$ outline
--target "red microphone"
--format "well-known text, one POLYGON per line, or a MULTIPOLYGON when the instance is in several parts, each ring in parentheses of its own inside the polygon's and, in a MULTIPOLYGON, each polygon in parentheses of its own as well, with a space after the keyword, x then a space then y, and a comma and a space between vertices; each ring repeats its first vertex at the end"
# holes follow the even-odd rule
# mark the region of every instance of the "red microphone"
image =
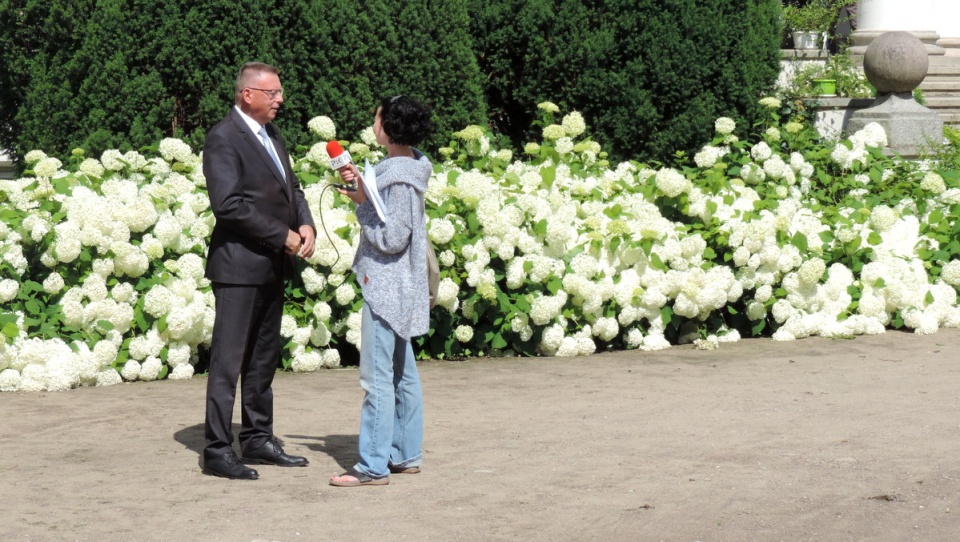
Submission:
MULTIPOLYGON (((327 142, 326 148, 327 152, 330 157, 330 168, 338 171, 342 174, 348 166, 353 164, 352 159, 348 151, 344 150, 337 140, 327 142)), ((347 184, 334 184, 337 188, 348 191, 355 191, 357 188, 354 182, 347 184)))

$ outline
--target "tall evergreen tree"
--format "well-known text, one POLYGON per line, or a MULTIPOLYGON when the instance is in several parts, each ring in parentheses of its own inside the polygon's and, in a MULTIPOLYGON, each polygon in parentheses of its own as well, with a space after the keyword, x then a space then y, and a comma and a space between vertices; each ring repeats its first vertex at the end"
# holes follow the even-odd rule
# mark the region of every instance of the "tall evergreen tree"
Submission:
POLYGON ((485 116, 480 74, 469 41, 466 0, 423 1, 376 0, 367 2, 348 1, 210 0, 200 3, 183 0, 0 0, 0 58, 8 68, 0 74, 0 144, 20 155, 35 148, 62 155, 79 146, 96 155, 107 148, 139 148, 169 136, 185 137, 196 145, 233 102, 233 81, 240 64, 254 59, 278 66, 285 89, 285 110, 277 119, 290 144, 313 142, 305 123, 315 115, 328 115, 336 121, 343 138, 356 139, 362 129, 372 123, 371 109, 383 95, 405 93, 417 96, 437 109, 438 131, 430 146, 445 143, 451 132, 469 123, 483 123, 485 116))
POLYGON ((757 98, 771 89, 779 71, 779 0, 618 0, 585 2, 578 0, 507 0, 490 4, 476 0, 471 3, 472 29, 476 54, 488 81, 486 95, 494 126, 518 144, 537 137, 530 129, 537 103, 549 99, 566 109, 584 112, 597 138, 613 146, 619 157, 641 157, 665 160, 676 150, 691 150, 710 137, 715 116, 732 116, 747 128, 758 113, 757 98))

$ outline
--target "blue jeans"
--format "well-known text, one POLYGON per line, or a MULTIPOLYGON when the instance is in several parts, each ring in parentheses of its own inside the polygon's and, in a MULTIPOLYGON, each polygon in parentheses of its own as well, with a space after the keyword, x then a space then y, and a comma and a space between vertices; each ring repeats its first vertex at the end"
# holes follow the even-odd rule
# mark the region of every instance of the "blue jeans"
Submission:
POLYGON ((419 466, 422 459, 423 418, 422 413, 422 390, 411 342, 401 338, 364 303, 362 310, 360 361, 360 382, 365 394, 362 406, 359 439, 359 461, 354 468, 365 475, 376 478, 389 476, 391 465, 401 468, 419 466))

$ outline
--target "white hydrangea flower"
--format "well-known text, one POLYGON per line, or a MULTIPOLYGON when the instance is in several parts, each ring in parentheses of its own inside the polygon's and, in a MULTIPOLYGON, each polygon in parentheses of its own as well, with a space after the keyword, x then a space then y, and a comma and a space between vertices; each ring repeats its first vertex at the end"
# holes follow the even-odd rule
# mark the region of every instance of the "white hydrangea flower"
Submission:
POLYGON ((473 339, 474 331, 472 327, 467 325, 460 325, 455 329, 454 334, 457 340, 462 343, 466 343, 473 339))
POLYGON ((772 150, 766 142, 761 141, 754 145, 751 149, 750 153, 753 158, 758 162, 762 162, 766 160, 772 156, 772 150))
POLYGON ((351 303, 356 297, 356 289, 352 283, 343 283, 335 290, 335 298, 338 304, 345 306, 351 303))
POLYGON ((51 157, 45 157, 36 163, 33 167, 33 171, 38 177, 49 178, 54 176, 59 170, 63 163, 59 159, 51 157))
POLYGON ((310 161, 326 167, 329 163, 330 157, 326 150, 326 142, 320 142, 313 145, 308 151, 305 156, 310 161))
POLYGON ((96 387, 115 385, 124 382, 122 377, 114 368, 109 368, 99 371, 96 378, 96 387))
POLYGON ((95 158, 86 158, 77 168, 77 170, 88 177, 92 177, 99 179, 103 177, 104 169, 100 161, 95 158))
POLYGON ((657 188, 662 192, 669 197, 677 197, 681 194, 690 190, 693 187, 691 181, 678 171, 672 168, 663 168, 656 173, 655 180, 657 188))
POLYGON ((12 392, 19 391, 22 385, 22 378, 20 372, 16 370, 8 368, 0 371, 0 392, 12 392))
POLYGON ((600 317, 595 323, 593 327, 593 334, 600 339, 607 342, 611 341, 619 335, 620 329, 617 319, 605 317, 600 317))
POLYGON ((49 294, 55 294, 60 292, 64 288, 65 284, 64 280, 60 274, 56 272, 52 272, 47 276, 42 285, 45 292, 49 294))
POLYGON ((332 119, 326 116, 317 116, 309 120, 307 124, 308 128, 315 134, 324 140, 334 140, 336 137, 336 127, 332 119))
POLYGON ((459 304, 458 294, 459 296, 460 287, 451 279, 447 277, 440 280, 436 299, 436 305, 443 307, 452 312, 456 311, 459 304))
POLYGON ((934 172, 927 172, 920 184, 921 189, 929 191, 935 194, 942 194, 946 189, 944 179, 938 174, 934 172))
POLYGON ((322 290, 326 284, 326 279, 321 275, 312 267, 307 267, 301 274, 305 288, 309 294, 314 294, 322 290))
POLYGON ((366 144, 371 147, 378 145, 375 135, 373 131, 372 126, 366 128, 361 132, 360 136, 361 140, 366 144))
POLYGON ((162 368, 162 361, 157 356, 150 356, 142 363, 138 375, 138 379, 144 381, 152 381, 157 379, 162 368))
POLYGON ((567 135, 566 130, 560 125, 556 124, 552 124, 547 126, 543 129, 543 140, 553 141, 557 140, 567 135))
POLYGON ((576 137, 584 133, 586 126, 584 119, 581 113, 577 112, 571 112, 562 118, 562 125, 567 135, 571 137, 576 137))
POLYGON ((731 118, 725 117, 721 117, 715 120, 715 130, 718 134, 725 135, 731 134, 736 128, 736 123, 731 118))
POLYGON ((559 107, 555 104, 548 101, 538 103, 537 108, 549 113, 554 113, 559 112, 559 107))
POLYGON ((456 228, 452 222, 445 218, 437 218, 429 221, 428 228, 429 237, 432 242, 439 245, 446 245, 452 239, 456 232, 456 228))
POLYGON ((866 125, 861 130, 850 136, 850 140, 855 146, 882 147, 886 147, 888 140, 884 129, 878 122, 871 122, 866 125))
POLYGON ((322 347, 328 345, 332 336, 328 327, 324 322, 318 322, 316 327, 312 331, 309 338, 310 343, 315 346, 322 347))
POLYGON ((16 298, 19 291, 19 284, 17 281, 10 279, 0 280, 0 303, 6 303, 16 298))
POLYGON ((194 374, 195 370, 194 366, 189 364, 184 364, 182 365, 178 365, 173 368, 168 375, 168 378, 172 380, 190 380, 194 374))
POLYGON ((150 159, 145 163, 144 168, 145 171, 154 176, 165 176, 171 172, 171 169, 169 163, 163 159, 155 157, 150 159))
POLYGON ((960 287, 960 260, 954 259, 943 266, 940 276, 943 281, 952 286, 956 287, 960 287))
POLYGON ((874 230, 878 232, 884 232, 891 228, 897 221, 897 214, 895 210, 885 205, 878 205, 871 210, 870 217, 870 223, 874 230))
POLYGON ((780 108, 782 104, 780 100, 774 97, 764 97, 759 100, 760 105, 772 109, 776 109, 780 108))
POLYGON ((562 155, 568 154, 572 152, 574 147, 573 140, 569 137, 562 137, 556 140, 555 148, 558 153, 562 155))
POLYGON ((126 381, 135 381, 139 376, 141 368, 141 364, 137 361, 133 359, 129 359, 124 365, 120 372, 120 376, 126 381))
POLYGON ((182 162, 187 162, 191 160, 193 153, 189 145, 181 140, 176 138, 164 138, 160 143, 158 149, 160 155, 169 162, 177 161, 182 162))
POLYGON ((558 324, 552 324, 543 331, 539 348, 540 352, 549 356, 557 352, 564 338, 564 329, 558 324))
POLYGON ((33 164, 48 157, 47 156, 46 153, 40 150, 31 150, 24 155, 24 160, 26 164, 33 164))
POLYGON ((699 168, 712 168, 722 156, 726 155, 729 151, 726 147, 704 146, 694 157, 694 161, 699 168))
POLYGON ((806 261, 799 267, 798 275, 802 283, 807 284, 814 284, 818 282, 823 275, 826 269, 826 265, 823 259, 817 258, 813 258, 806 261))

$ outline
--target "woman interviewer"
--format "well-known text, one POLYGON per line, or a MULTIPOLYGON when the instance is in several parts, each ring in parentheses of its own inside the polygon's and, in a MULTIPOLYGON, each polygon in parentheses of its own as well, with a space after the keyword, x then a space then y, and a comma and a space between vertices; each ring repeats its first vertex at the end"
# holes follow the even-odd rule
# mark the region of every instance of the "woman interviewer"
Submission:
POLYGON ((360 382, 365 394, 362 406, 359 436, 359 460, 350 471, 331 478, 330 485, 344 487, 388 484, 390 473, 416 473, 420 471, 423 433, 422 392, 411 339, 429 331, 429 305, 426 264, 426 237, 424 197, 432 171, 432 163, 416 148, 429 134, 432 127, 429 108, 405 95, 382 99, 377 111, 373 130, 378 143, 386 147, 388 156, 375 165, 377 189, 385 203, 385 220, 380 219, 374 206, 367 198, 358 172, 353 166, 342 172, 345 181, 357 182, 357 191, 340 191, 356 204, 356 216, 363 229, 353 265, 363 296, 360 354, 360 382))

